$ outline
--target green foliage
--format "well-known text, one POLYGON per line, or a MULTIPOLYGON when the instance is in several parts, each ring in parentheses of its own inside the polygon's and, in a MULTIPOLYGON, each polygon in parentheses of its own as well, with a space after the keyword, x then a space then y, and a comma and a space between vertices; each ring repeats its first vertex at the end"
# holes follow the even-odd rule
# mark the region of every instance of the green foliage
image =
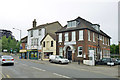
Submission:
POLYGON ((110 47, 110 53, 113 54, 119 54, 119 45, 112 44, 110 47))
POLYGON ((11 51, 17 50, 18 53, 20 46, 20 42, 17 42, 15 38, 12 39, 10 35, 7 39, 6 36, 3 36, 1 40, 2 44, 2 50, 7 49, 10 53, 11 48, 13 50, 11 51))

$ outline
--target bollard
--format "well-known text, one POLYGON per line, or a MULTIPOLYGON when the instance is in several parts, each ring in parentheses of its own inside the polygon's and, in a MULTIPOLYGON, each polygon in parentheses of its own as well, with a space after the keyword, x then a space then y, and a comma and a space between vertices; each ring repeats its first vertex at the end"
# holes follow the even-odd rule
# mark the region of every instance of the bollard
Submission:
POLYGON ((78 64, 80 65, 80 60, 78 60, 78 64))

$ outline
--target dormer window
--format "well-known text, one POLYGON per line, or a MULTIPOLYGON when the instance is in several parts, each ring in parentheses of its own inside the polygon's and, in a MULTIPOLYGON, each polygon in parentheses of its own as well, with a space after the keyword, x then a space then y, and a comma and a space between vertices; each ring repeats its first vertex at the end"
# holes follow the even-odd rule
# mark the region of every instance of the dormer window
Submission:
POLYGON ((100 32, 100 26, 96 24, 92 26, 93 28, 100 32))
POLYGON ((69 21, 67 25, 68 28, 75 27, 76 27, 76 21, 69 21))

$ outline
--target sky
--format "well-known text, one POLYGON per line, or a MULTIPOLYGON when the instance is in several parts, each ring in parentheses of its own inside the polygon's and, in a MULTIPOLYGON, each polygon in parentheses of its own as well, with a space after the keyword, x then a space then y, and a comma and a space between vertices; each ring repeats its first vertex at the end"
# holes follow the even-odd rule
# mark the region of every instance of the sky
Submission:
POLYGON ((20 40, 20 33, 18 30, 12 29, 15 28, 20 29, 22 32, 22 37, 23 37, 27 36, 28 32, 26 31, 31 28, 32 28, 32 22, 35 18, 37 22, 37 25, 54 22, 55 21, 59 21, 61 24, 63 26, 67 24, 67 21, 72 20, 78 17, 79 16, 94 24, 100 24, 100 29, 102 30, 110 36, 111 36, 111 44, 118 44, 118 0, 0 0, 0 29, 5 29, 10 30, 14 33, 13 34, 17 40, 20 40))

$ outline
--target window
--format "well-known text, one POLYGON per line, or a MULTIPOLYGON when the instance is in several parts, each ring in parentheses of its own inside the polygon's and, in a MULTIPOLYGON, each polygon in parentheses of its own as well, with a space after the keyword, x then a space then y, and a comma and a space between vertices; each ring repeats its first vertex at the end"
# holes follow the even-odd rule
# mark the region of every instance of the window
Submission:
POLYGON ((93 42, 95 42, 95 34, 93 32, 93 42))
POLYGON ((31 39, 31 46, 33 46, 33 39, 31 39))
POLYGON ((72 21, 68 22, 68 23, 67 27, 69 28, 70 27, 76 27, 76 21, 72 21))
POLYGON ((60 33, 59 36, 59 42, 62 42, 62 33, 60 33))
POLYGON ((43 47, 45 47, 45 40, 43 43, 43 47))
POLYGON ((99 39, 102 40, 102 35, 99 35, 99 39))
POLYGON ((51 41, 51 47, 53 47, 53 41, 51 41))
POLYGON ((65 33, 65 41, 68 41, 68 33, 65 33))
POLYGON ((38 38, 36 39, 37 41, 37 43, 36 43, 38 47, 38 38))
POLYGON ((39 37, 41 34, 41 29, 39 29, 39 37))
POLYGON ((104 43, 104 35, 103 37, 103 45, 104 43))
POLYGON ((80 30, 79 33, 79 40, 83 40, 83 30, 80 30))
POLYGON ((61 46, 60 48, 59 46, 59 55, 62 56, 63 56, 62 51, 63 51, 61 46))
POLYGON ((34 43, 32 44, 36 45, 36 39, 33 39, 33 40, 34 43))
POLYGON ((110 44, 110 42, 108 38, 108 47, 110 44))
POLYGON ((31 37, 33 37, 33 29, 31 32, 31 37))
POLYGON ((79 47, 78 48, 78 57, 82 57, 82 55, 83 47, 81 46, 79 47))
POLYGON ((106 37, 106 46, 108 43, 108 39, 106 37))
POLYGON ((72 41, 75 41, 76 40, 76 36, 75 32, 76 31, 72 32, 72 41))
POLYGON ((88 41, 90 41, 90 31, 88 29, 88 41))

